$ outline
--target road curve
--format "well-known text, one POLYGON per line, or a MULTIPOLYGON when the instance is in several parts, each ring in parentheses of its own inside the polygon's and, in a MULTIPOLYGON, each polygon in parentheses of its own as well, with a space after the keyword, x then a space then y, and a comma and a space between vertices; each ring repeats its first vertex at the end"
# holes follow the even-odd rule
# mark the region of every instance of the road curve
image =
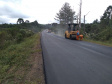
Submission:
POLYGON ((66 39, 62 37, 57 36, 51 33, 48 33, 45 31, 42 32, 41 41, 42 46, 44 61, 46 77, 46 80, 47 84, 112 84, 112 47, 101 46, 101 45, 91 43, 83 41, 79 41, 66 39))

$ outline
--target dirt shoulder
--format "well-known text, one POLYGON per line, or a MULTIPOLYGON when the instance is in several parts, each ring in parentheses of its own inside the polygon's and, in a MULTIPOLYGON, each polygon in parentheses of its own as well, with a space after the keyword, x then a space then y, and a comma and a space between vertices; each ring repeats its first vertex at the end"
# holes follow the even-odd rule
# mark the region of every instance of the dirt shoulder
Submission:
POLYGON ((33 49, 34 52, 32 53, 30 58, 28 60, 31 65, 31 67, 27 73, 25 77, 25 83, 28 84, 45 84, 45 82, 44 78, 45 80, 44 76, 44 72, 43 68, 44 70, 43 65, 42 51, 40 41, 40 36, 37 42, 37 43, 33 49))

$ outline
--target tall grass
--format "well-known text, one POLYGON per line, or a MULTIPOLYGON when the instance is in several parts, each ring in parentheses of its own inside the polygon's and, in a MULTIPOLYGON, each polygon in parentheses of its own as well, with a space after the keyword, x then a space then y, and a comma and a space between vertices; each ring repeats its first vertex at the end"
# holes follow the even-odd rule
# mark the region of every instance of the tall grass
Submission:
POLYGON ((28 37, 34 34, 31 30, 24 29, 14 28, 8 28, 6 29, 2 29, 4 30, 0 31, 0 50, 3 49, 7 48, 8 46, 15 43, 19 43, 24 40, 24 38, 28 37))
POLYGON ((15 29, 14 31, 16 32, 13 32, 13 30, 8 30, 10 29, 3 31, 0 32, 0 84, 19 84, 23 81, 22 79, 26 73, 26 72, 31 65, 27 62, 29 60, 27 60, 30 55, 34 52, 32 48, 36 45, 37 41, 38 38, 39 40, 39 34, 32 34, 31 31, 27 30, 21 30, 15 29))

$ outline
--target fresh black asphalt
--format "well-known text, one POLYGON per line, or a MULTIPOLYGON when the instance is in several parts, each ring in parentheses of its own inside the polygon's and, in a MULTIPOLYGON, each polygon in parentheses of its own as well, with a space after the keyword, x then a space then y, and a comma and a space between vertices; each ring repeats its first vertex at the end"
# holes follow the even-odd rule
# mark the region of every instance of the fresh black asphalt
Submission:
POLYGON ((48 33, 45 31, 42 32, 41 41, 43 53, 44 62, 46 79, 46 83, 49 84, 112 84, 112 47, 108 47, 100 45, 87 42, 83 41, 79 41, 66 39, 62 37, 57 36, 51 33, 48 33))

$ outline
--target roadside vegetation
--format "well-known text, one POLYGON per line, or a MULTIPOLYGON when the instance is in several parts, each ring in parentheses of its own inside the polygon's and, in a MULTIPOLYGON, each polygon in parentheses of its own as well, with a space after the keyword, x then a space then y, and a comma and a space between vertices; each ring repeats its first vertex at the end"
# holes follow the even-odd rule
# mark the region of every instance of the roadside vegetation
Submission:
POLYGON ((84 37, 86 38, 84 40, 97 43, 109 46, 112 46, 112 17, 111 13, 112 11, 109 10, 112 10, 112 6, 111 6, 107 7, 107 8, 100 20, 99 22, 97 19, 92 22, 94 23, 84 25, 87 26, 85 28, 85 32, 86 32, 84 37))
POLYGON ((43 64, 42 60, 42 56, 41 51, 42 51, 40 45, 40 33, 39 33, 41 30, 40 25, 31 23, 32 24, 29 23, 25 24, 20 24, 16 25, 8 24, 10 25, 6 24, 0 25, 0 84, 44 84, 43 64))

